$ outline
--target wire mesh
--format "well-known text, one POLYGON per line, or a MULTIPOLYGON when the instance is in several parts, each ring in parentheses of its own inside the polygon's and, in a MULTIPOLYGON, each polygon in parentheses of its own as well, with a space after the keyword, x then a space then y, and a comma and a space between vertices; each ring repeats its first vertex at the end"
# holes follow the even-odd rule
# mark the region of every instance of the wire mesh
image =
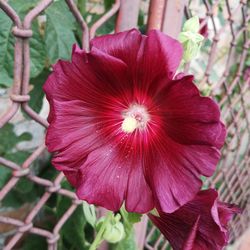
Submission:
MULTIPOLYGON (((232 240, 237 239, 248 227, 250 220, 250 205, 249 201, 250 187, 249 177, 250 173, 250 153, 249 149, 250 133, 249 121, 250 117, 250 76, 244 79, 245 68, 244 62, 249 55, 250 38, 249 33, 249 25, 250 15, 247 1, 211 1, 205 0, 201 3, 196 4, 192 1, 184 6, 185 1, 176 1, 182 3, 173 9, 173 1, 155 0, 150 2, 150 10, 148 14, 148 28, 158 28, 170 34, 178 34, 183 13, 186 17, 196 14, 204 19, 201 25, 208 26, 211 43, 207 42, 201 56, 202 60, 198 59, 186 66, 186 70, 195 74, 200 89, 207 90, 220 104, 223 118, 227 125, 228 131, 227 140, 222 152, 222 159, 213 178, 206 180, 205 185, 214 187, 218 189, 224 201, 239 204, 244 210, 242 215, 235 218, 231 225, 232 229, 232 240), (169 18, 171 12, 179 14, 174 19, 180 20, 176 24, 171 22, 169 18), (198 10, 193 6, 199 6, 198 10)), ((5 243, 4 250, 14 249, 25 234, 34 234, 47 238, 48 250, 57 249, 61 228, 75 210, 82 202, 77 199, 74 193, 60 186, 64 178, 62 173, 58 174, 53 181, 36 175, 31 166, 46 150, 45 146, 42 142, 21 165, 0 156, 0 164, 12 171, 12 176, 3 187, 0 192, 0 202, 14 188, 20 180, 25 178, 36 185, 43 187, 44 191, 35 205, 31 206, 21 220, 7 214, 0 214, 0 222, 10 226, 14 231, 5 243), (39 227, 34 224, 34 220, 51 196, 56 193, 70 198, 72 202, 65 212, 57 221, 51 231, 39 227)), ((10 95, 11 105, 0 118, 0 127, 6 126, 8 122, 16 116, 20 108, 35 122, 46 128, 48 125, 47 121, 31 108, 29 104, 30 97, 29 93, 30 69, 30 50, 29 43, 32 36, 32 21, 53 3, 53 0, 42 0, 21 19, 7 1, 0 0, 0 6, 13 23, 12 33, 15 37, 14 52, 14 79, 10 95)), ((69 9, 77 21, 82 32, 82 47, 88 50, 89 39, 95 36, 96 32, 105 22, 118 13, 116 25, 116 31, 121 31, 136 26, 139 13, 139 7, 140 1, 126 0, 116 0, 108 12, 107 12, 89 28, 73 0, 66 0, 69 9)), ((168 244, 153 225, 149 225, 143 246, 147 249, 169 249, 168 244)))

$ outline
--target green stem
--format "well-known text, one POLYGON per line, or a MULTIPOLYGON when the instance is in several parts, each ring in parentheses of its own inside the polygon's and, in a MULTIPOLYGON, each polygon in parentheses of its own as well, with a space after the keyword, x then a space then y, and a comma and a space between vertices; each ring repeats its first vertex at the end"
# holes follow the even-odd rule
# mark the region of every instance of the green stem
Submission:
POLYGON ((108 223, 111 218, 112 218, 113 212, 108 212, 103 223, 102 223, 101 227, 98 232, 95 238, 95 239, 91 245, 89 249, 90 250, 96 250, 103 240, 103 234, 108 223))

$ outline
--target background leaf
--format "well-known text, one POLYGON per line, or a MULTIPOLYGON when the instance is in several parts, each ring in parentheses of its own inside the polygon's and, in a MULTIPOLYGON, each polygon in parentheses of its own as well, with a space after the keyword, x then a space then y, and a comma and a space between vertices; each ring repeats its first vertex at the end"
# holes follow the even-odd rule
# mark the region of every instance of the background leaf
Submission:
POLYGON ((38 113, 39 113, 42 107, 43 101, 44 93, 42 89, 43 85, 51 72, 47 69, 45 69, 35 78, 30 79, 30 82, 32 86, 33 84, 33 88, 30 92, 30 99, 29 104, 32 109, 38 113))
POLYGON ((45 42, 47 53, 49 59, 51 64, 54 64, 58 58, 63 59, 69 59, 71 54, 72 46, 76 41, 74 34, 75 26, 74 24, 75 20, 72 15, 64 1, 57 1, 50 6, 45 12, 46 12, 47 19, 45 31, 45 42))
POLYGON ((30 77, 33 78, 39 75, 42 71, 45 66, 46 59, 45 44, 44 40, 43 40, 41 35, 39 31, 39 28, 38 21, 36 20, 32 23, 32 27, 33 35, 30 40, 30 77))
MULTIPOLYGON (((8 123, 0 131, 0 136, 1 140, 0 149, 0 156, 12 161, 18 164, 21 164, 29 156, 29 152, 23 151, 17 151, 15 147, 17 143, 23 141, 27 141, 32 139, 32 135, 28 133, 24 133, 19 136, 17 136, 13 130, 15 125, 8 123)), ((36 195, 32 191, 34 184, 23 177, 17 184, 7 195, 3 201, 3 205, 7 206, 18 207, 22 205, 25 201, 29 201, 34 199, 36 195), (23 195, 24 193, 30 195, 23 195)), ((11 175, 11 171, 9 168, 0 165, 0 189, 8 181, 11 175)))
POLYGON ((8 16, 0 9, 0 22, 1 26, 0 31, 0 84, 4 85, 5 86, 11 86, 12 82, 13 75, 12 71, 13 67, 14 39, 12 34, 11 33, 12 23, 8 16))
MULTIPOLYGON (((60 231, 61 241, 62 241, 60 245, 65 247, 60 249, 82 250, 87 250, 89 246, 86 246, 86 242, 85 237, 84 228, 86 224, 86 219, 85 219, 83 211, 82 206, 78 206, 71 217, 69 218, 60 231)), ((58 196, 57 205, 57 214, 58 218, 60 218, 70 206, 72 204, 72 200, 66 197, 60 196, 58 196)), ((70 189, 70 185, 66 182, 63 182, 62 186, 65 188, 70 189)))
POLYGON ((104 0, 104 6, 106 11, 110 9, 114 3, 114 0, 104 0))
POLYGON ((37 235, 31 234, 29 234, 25 239, 24 244, 22 249, 25 250, 43 250, 48 248, 47 243, 45 238, 37 235))
MULTIPOLYGON (((0 84, 7 87, 11 86, 13 82, 13 76, 14 54, 14 47, 15 39, 12 33, 12 28, 13 24, 9 17, 6 15, 4 11, 0 9, 0 22, 1 26, 0 31, 0 84)), ((40 33, 39 32, 39 27, 36 19, 32 24, 33 36, 30 40, 30 55, 31 59, 30 64, 30 73, 31 77, 35 77, 43 70, 45 63, 46 56, 44 43, 40 33)), ((24 17, 27 12, 35 6, 38 1, 36 0, 21 0, 15 1, 13 0, 8 2, 16 11, 20 15, 18 16, 24 17)))
POLYGON ((131 230, 129 235, 126 235, 128 236, 119 242, 119 243, 111 245, 111 250, 133 250, 137 249, 135 242, 134 235, 134 230, 131 230))

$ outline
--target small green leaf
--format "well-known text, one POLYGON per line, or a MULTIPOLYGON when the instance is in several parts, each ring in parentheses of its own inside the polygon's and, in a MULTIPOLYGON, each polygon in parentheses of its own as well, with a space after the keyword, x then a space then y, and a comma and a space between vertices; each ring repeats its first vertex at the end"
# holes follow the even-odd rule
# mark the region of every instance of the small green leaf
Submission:
POLYGON ((191 40, 192 42, 199 43, 203 41, 204 39, 204 37, 198 33, 194 33, 190 31, 185 31, 187 32, 182 32, 180 33, 178 38, 181 43, 183 43, 191 40))
POLYGON ((142 214, 134 213, 128 213, 128 217, 127 217, 129 222, 135 224, 133 223, 137 223, 141 221, 142 214))
POLYGON ((188 62, 195 58, 198 54, 201 47, 202 42, 205 38, 200 34, 199 33, 199 27, 200 29, 199 18, 195 16, 185 21, 183 29, 181 33, 180 33, 178 38, 181 43, 182 43, 184 51, 183 58, 184 62, 188 62))
POLYGON ((187 41, 187 42, 183 44, 184 50, 183 59, 187 62, 191 61, 194 58, 198 55, 200 47, 198 44, 191 41, 187 41))
POLYGON ((198 33, 200 28, 200 25, 198 16, 193 16, 193 17, 189 19, 184 23, 183 29, 184 33, 186 31, 190 31, 196 33, 198 33))
POLYGON ((110 243, 116 243, 120 241, 125 237, 125 233, 124 226, 120 221, 121 217, 120 214, 117 214, 115 217, 113 214, 113 216, 106 225, 103 235, 103 239, 109 242, 110 243))
POLYGON ((141 214, 133 213, 131 213, 127 212, 125 208, 123 206, 120 210, 120 211, 125 228, 126 237, 128 236, 133 228, 133 224, 139 222, 141 219, 142 214, 141 216, 141 214))
POLYGON ((45 12, 47 17, 45 32, 45 40, 47 55, 49 59, 51 64, 53 64, 59 59, 69 59, 71 54, 73 44, 77 42, 74 35, 75 25, 74 26, 75 20, 64 1, 57 1, 52 4, 45 12))
POLYGON ((160 217, 159 213, 155 207, 154 209, 150 211, 151 214, 155 216, 160 217))
POLYGON ((30 92, 30 99, 29 104, 32 109, 38 113, 39 113, 42 107, 43 100, 44 94, 42 87, 48 77, 48 76, 50 73, 51 72, 47 69, 45 69, 35 78, 30 79, 30 82, 32 86, 33 84, 33 88, 30 92))
POLYGON ((86 201, 83 201, 83 211, 86 219, 89 224, 94 228, 95 228, 96 221, 96 217, 95 206, 93 205, 88 204, 86 201))

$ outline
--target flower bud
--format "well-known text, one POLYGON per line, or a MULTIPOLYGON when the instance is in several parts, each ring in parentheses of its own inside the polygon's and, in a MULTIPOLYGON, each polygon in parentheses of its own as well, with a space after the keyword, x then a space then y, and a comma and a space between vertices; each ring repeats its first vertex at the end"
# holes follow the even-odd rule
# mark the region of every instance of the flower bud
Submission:
POLYGON ((103 223, 106 223, 105 228, 102 237, 105 240, 111 243, 116 243, 123 239, 125 236, 125 232, 123 224, 120 222, 121 216, 122 215, 118 214, 116 216, 112 215, 112 217, 106 222, 106 218, 105 217, 101 217, 98 221, 96 227, 98 232, 103 225, 104 225, 103 223))
POLYGON ((111 223, 107 224, 107 228, 106 226, 103 236, 103 238, 107 241, 111 243, 116 243, 120 241, 124 238, 125 235, 124 228, 123 224, 119 221, 114 224, 111 223))
POLYGON ((179 35, 179 41, 182 43, 184 51, 183 58, 185 62, 188 62, 195 58, 198 54, 201 46, 201 42, 205 39, 204 38, 200 33, 199 35, 199 26, 200 28, 199 20, 197 16, 195 16, 186 21, 184 25, 183 30, 179 35))
POLYGON ((194 33, 198 33, 200 28, 200 25, 198 16, 195 16, 189 19, 184 23, 183 29, 184 33, 186 31, 190 31, 194 33))

